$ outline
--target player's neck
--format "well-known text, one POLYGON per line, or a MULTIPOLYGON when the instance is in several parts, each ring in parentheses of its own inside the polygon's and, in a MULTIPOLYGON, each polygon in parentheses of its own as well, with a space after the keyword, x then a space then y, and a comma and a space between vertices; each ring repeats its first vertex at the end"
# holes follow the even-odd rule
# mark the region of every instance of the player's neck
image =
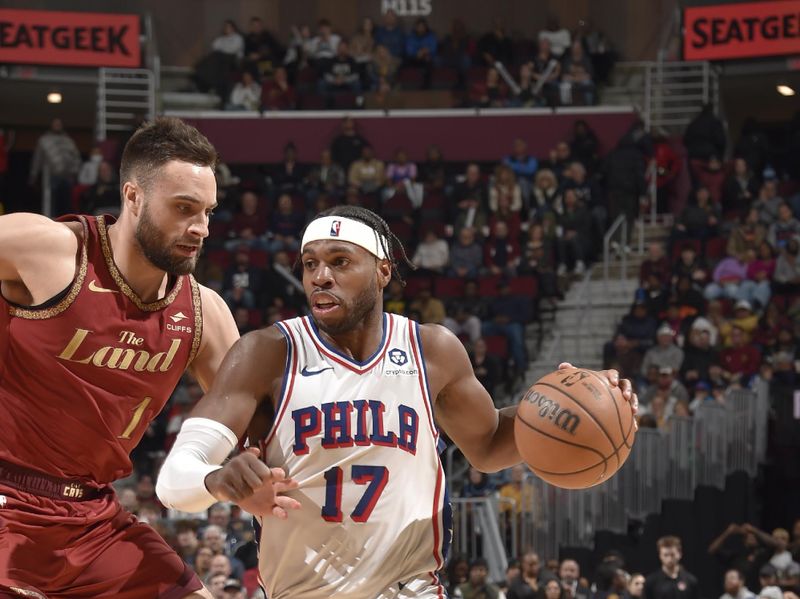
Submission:
POLYGON ((354 328, 344 333, 334 335, 321 331, 326 338, 343 353, 354 360, 363 362, 376 353, 383 338, 383 310, 377 309, 366 315, 364 319, 354 328))
POLYGON ((165 296, 168 283, 168 276, 164 271, 157 268, 143 255, 141 250, 136 243, 132 230, 128 231, 130 224, 122 218, 108 228, 108 236, 113 261, 122 276, 134 292, 142 301, 147 303, 156 301, 165 296))

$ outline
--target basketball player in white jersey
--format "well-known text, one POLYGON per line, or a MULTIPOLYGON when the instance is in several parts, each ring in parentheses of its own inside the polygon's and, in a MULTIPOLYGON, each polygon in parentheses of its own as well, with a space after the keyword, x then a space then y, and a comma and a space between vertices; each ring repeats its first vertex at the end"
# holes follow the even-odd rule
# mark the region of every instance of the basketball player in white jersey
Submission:
MULTIPOLYGON (((337 207, 319 216, 308 225, 301 244, 302 277, 312 315, 288 320, 244 336, 229 352, 210 391, 186 421, 160 474, 156 490, 164 504, 187 511, 201 511, 217 500, 232 500, 260 518, 259 576, 269 599, 336 599, 443 598, 446 592, 436 576, 445 559, 451 529, 443 470, 438 453, 440 426, 476 468, 486 472, 499 471, 522 461, 514 443, 514 406, 499 410, 476 378, 462 343, 443 326, 422 324, 382 311, 383 291, 395 272, 394 248, 400 245, 382 218, 360 207, 337 207), (251 448, 219 466, 246 433, 251 448), (272 486, 275 480, 296 489, 276 495, 272 486)), ((628 381, 619 381, 616 371, 606 372, 612 385, 620 384, 634 411, 636 400, 628 381)))

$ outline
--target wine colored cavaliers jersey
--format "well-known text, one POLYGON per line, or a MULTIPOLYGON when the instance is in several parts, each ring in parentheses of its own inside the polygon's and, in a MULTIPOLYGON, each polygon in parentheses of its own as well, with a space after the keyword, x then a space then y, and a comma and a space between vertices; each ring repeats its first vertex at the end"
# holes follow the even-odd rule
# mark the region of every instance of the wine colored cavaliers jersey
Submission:
POLYGON ((352 360, 327 343, 308 316, 277 323, 286 340, 289 352, 273 429, 261 445, 268 465, 284 467, 300 488, 290 493, 303 506, 283 520, 272 517, 263 520, 259 543, 259 572, 267 594, 272 599, 357 599, 393 596, 444 597, 435 573, 442 565, 450 536, 450 518, 443 471, 437 449, 439 437, 434 423, 418 324, 398 315, 383 314, 383 338, 376 353, 364 362, 352 360), (424 589, 420 594, 408 594, 411 588, 424 589))
POLYGON ((114 221, 108 217, 66 217, 81 222, 84 230, 75 279, 65 292, 44 306, 23 308, 0 299, 0 459, 61 478, 75 478, 103 485, 131 473, 129 454, 142 437, 152 419, 161 411, 198 349, 202 335, 199 287, 191 276, 178 276, 167 295, 159 301, 145 304, 126 283, 113 261, 106 227, 114 221))

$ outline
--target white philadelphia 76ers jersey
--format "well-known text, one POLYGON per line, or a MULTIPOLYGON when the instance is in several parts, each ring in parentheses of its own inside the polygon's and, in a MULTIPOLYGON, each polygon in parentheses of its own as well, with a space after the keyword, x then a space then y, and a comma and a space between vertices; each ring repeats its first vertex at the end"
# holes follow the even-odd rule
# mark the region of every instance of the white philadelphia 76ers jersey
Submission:
POLYGON ((284 467, 300 488, 290 494, 303 505, 286 519, 264 518, 259 542, 259 571, 269 599, 368 599, 395 597, 445 597, 435 573, 442 565, 450 538, 450 522, 443 471, 437 451, 438 433, 434 423, 417 323, 403 317, 384 313, 382 341, 374 355, 362 363, 349 358, 325 342, 310 317, 297 318, 277 323, 288 344, 286 372, 272 430, 261 446, 268 465, 284 467))

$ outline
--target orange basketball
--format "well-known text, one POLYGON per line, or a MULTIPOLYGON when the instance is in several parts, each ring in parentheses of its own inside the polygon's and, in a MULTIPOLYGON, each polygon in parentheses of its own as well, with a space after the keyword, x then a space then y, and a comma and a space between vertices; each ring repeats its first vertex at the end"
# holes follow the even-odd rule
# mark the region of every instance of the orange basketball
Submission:
POLYGON ((554 372, 543 377, 531 387, 520 402, 515 421, 515 438, 517 447, 524 460, 539 477, 558 487, 573 489, 587 488, 601 483, 609 478, 623 465, 629 454, 635 438, 634 420, 629 403, 624 399, 619 388, 612 388, 604 376, 592 370, 571 368, 554 372))

